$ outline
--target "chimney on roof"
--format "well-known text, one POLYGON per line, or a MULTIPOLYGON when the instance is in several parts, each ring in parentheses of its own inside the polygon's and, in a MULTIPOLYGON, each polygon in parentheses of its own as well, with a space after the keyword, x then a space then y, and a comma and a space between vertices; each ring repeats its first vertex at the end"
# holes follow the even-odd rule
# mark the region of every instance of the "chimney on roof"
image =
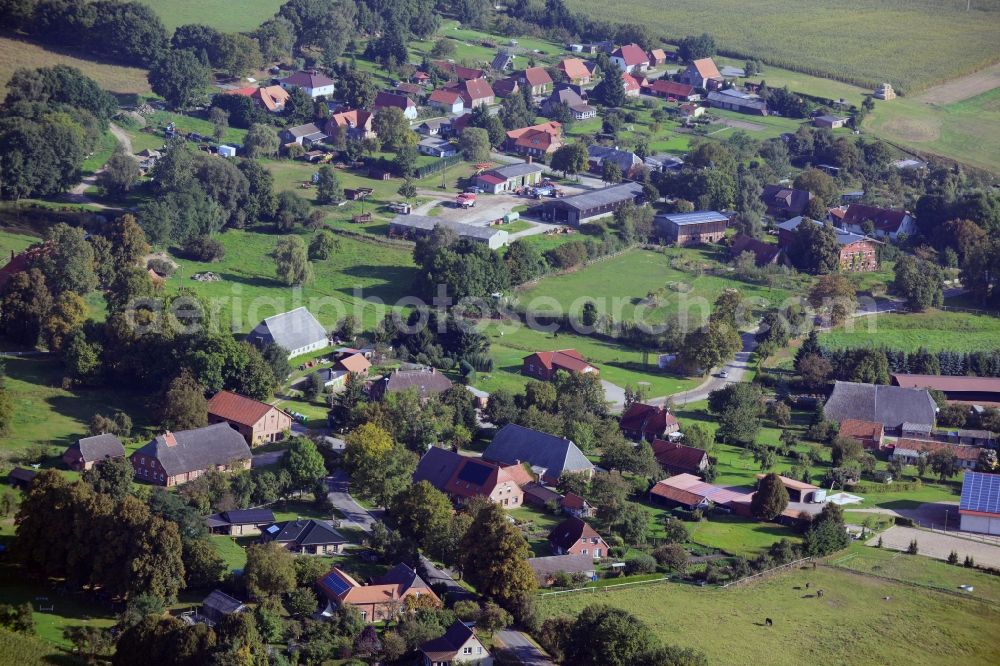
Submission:
POLYGON ((172 432, 168 430, 164 433, 163 437, 165 442, 168 447, 172 447, 177 445, 177 440, 172 432))

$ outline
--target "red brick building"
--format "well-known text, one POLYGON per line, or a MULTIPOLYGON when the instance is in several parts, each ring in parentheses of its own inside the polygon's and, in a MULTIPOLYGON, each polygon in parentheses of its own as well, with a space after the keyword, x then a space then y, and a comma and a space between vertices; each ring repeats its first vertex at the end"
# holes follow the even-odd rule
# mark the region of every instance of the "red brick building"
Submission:
POLYGON ((228 391, 219 391, 208 403, 208 422, 212 424, 225 422, 243 435, 249 445, 254 446, 269 442, 279 441, 291 430, 292 420, 290 415, 277 407, 228 391))
POLYGON ((668 434, 679 431, 679 425, 675 417, 664 407, 649 405, 642 403, 633 403, 622 415, 620 419, 620 426, 624 434, 632 440, 644 439, 651 442, 668 434))
POLYGON ((548 540, 553 550, 557 555, 568 554, 589 554, 596 560, 608 554, 608 545, 600 535, 584 521, 576 517, 571 517, 561 523, 550 531, 548 540))
POLYGON ((585 361, 581 354, 573 349, 566 349, 548 352, 536 352, 523 359, 522 374, 531 377, 544 381, 549 381, 554 377, 555 373, 561 370, 571 374, 578 373, 599 373, 598 369, 585 361))

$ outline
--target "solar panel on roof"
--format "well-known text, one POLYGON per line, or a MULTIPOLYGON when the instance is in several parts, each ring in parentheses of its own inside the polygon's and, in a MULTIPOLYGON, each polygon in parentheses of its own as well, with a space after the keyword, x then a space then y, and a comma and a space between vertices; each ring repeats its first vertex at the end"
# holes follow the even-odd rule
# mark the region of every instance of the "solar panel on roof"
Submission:
POLYGON ((1000 475, 995 474, 979 473, 969 471, 965 473, 960 503, 960 509, 990 513, 1000 513, 1000 475))
POLYGON ((487 480, 490 475, 492 468, 481 463, 469 462, 463 466, 458 475, 458 479, 480 487, 487 480))
POLYGON ((328 589, 336 595, 340 595, 347 591, 351 587, 350 583, 342 578, 336 572, 332 572, 323 579, 323 586, 328 589))
POLYGON ((265 530, 270 534, 273 534, 279 531, 280 529, 277 525, 273 525, 269 527, 265 530))

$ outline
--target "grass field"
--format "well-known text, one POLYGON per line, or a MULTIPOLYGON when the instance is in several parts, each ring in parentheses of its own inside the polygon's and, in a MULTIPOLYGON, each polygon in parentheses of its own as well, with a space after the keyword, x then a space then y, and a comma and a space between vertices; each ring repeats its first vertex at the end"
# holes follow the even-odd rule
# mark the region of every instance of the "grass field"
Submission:
POLYGON ((77 68, 97 82, 102 88, 115 93, 149 93, 150 89, 146 76, 146 71, 139 68, 100 63, 29 42, 5 36, 0 36, 0 89, 5 89, 7 83, 16 69, 23 67, 29 68, 46 67, 63 64, 77 68))
POLYGON ((5 358, 6 376, 6 387, 11 396, 14 408, 10 434, 3 438, 5 452, 34 444, 41 444, 65 447, 86 433, 89 421, 95 413, 111 414, 117 410, 123 410, 131 416, 136 428, 147 425, 147 410, 133 393, 108 389, 90 389, 66 390, 61 387, 62 372, 59 362, 53 359, 23 358, 5 358))
MULTIPOLYGON (((222 316, 223 321, 230 320, 235 331, 246 332, 265 317, 304 305, 328 328, 332 328, 345 314, 352 314, 368 328, 380 319, 377 306, 361 303, 361 298, 376 298, 391 305, 406 294, 415 277, 410 250, 403 248, 389 247, 342 237, 341 250, 328 260, 314 263, 314 281, 300 289, 292 289, 277 280, 271 253, 282 236, 259 230, 231 230, 217 236, 226 248, 226 256, 218 263, 202 263, 178 258, 179 269, 167 284, 171 288, 187 287, 209 300, 222 316), (192 273, 212 270, 222 278, 219 282, 198 282, 190 279, 192 273), (359 299, 356 288, 361 290, 359 299)), ((307 244, 313 232, 302 232, 307 244)))
POLYGON ((272 17, 283 3, 283 0, 140 0, 155 10, 170 33, 178 26, 186 24, 204 24, 224 32, 252 31, 266 20, 272 17))
POLYGON ((549 305, 539 299, 556 299, 563 312, 579 315, 586 300, 593 300, 601 314, 610 314, 615 321, 629 321, 641 318, 649 322, 660 322, 673 315, 686 316, 692 326, 698 326, 706 320, 713 302, 725 289, 735 288, 758 309, 764 309, 780 303, 792 295, 789 290, 749 284, 726 276, 686 272, 672 267, 671 259, 682 258, 710 267, 719 267, 719 258, 713 250, 670 249, 663 252, 647 250, 632 250, 610 259, 603 260, 569 273, 544 278, 531 288, 518 294, 519 309, 526 311, 551 311, 549 305), (666 290, 658 303, 648 306, 644 302, 648 293, 662 288, 666 290))
POLYGON ((710 520, 688 524, 692 542, 705 546, 716 548, 729 554, 751 558, 766 550, 773 544, 783 538, 795 543, 802 542, 802 537, 791 528, 774 523, 748 521, 747 519, 733 516, 713 516, 710 520))
POLYGON ((5 654, 11 657, 17 655, 16 660, 7 663, 16 663, 21 666, 45 666, 55 663, 59 663, 64 657, 55 649, 36 638, 4 629, 0 629, 0 656, 5 654))
POLYGON ((589 604, 601 603, 628 610, 653 629, 663 642, 703 650, 711 664, 796 664, 807 663, 908 665, 952 663, 993 664, 1000 660, 1000 647, 994 637, 1000 614, 996 607, 890 581, 883 581, 821 566, 817 569, 795 570, 741 587, 714 589, 683 585, 636 586, 630 589, 550 596, 539 599, 540 615, 575 614, 589 604), (806 582, 826 592, 820 600, 804 589, 806 582), (765 617, 774 619, 774 627, 763 627, 765 617))
POLYGON ((32 244, 41 240, 35 237, 3 230, 0 230, 0 260, 4 265, 9 259, 11 252, 18 253, 22 251, 32 244))
POLYGON ((898 0, 831 0, 820 5, 806 0, 762 0, 753 4, 753 21, 740 20, 743 5, 727 0, 679 0, 666 6, 655 0, 639 0, 611 5, 569 0, 569 8, 605 20, 646 23, 653 32, 674 39, 709 31, 723 51, 757 57, 770 63, 868 86, 887 80, 905 93, 973 71, 997 60, 1000 37, 1000 4, 995 0, 980 0, 967 12, 965 2, 958 0, 935 2, 905 2, 898 0))
POLYGON ((821 341, 829 347, 840 348, 871 346, 882 346, 912 352, 923 346, 931 351, 947 350, 968 352, 1000 347, 1000 318, 982 315, 941 311, 930 311, 923 313, 895 314, 883 314, 876 317, 868 317, 853 330, 837 329, 820 334, 821 341))

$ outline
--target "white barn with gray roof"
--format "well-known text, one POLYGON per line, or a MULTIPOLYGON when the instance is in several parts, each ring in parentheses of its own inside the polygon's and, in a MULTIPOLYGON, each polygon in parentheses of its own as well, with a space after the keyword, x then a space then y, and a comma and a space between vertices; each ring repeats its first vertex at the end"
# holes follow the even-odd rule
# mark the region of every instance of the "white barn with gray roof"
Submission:
POLYGON ((582 473, 592 477, 595 467, 572 441, 529 428, 514 424, 508 424, 499 430, 483 454, 483 459, 507 465, 527 462, 545 483, 556 484, 563 473, 582 473))
POLYGON ((506 245, 509 239, 508 231, 488 226, 473 225, 446 219, 411 214, 409 215, 397 215, 390 223, 390 234, 407 238, 417 239, 430 234, 438 225, 453 230, 459 238, 487 244, 490 249, 495 250, 506 245))
POLYGON ((639 183, 629 182, 564 198, 547 200, 543 204, 543 217, 549 221, 577 226, 612 214, 619 208, 629 203, 641 203, 643 190, 639 183))
POLYGON ((907 428, 911 429, 915 426, 934 427, 937 409, 935 402, 926 389, 913 389, 894 386, 837 381, 831 394, 824 407, 825 419, 837 422, 852 419, 880 423, 885 427, 887 433, 898 434, 902 432, 905 423, 907 428))
POLYGON ((294 310, 266 318, 252 330, 247 339, 251 344, 260 347, 270 343, 274 343, 287 350, 289 359, 304 354, 319 350, 330 346, 326 330, 304 306, 294 310))

